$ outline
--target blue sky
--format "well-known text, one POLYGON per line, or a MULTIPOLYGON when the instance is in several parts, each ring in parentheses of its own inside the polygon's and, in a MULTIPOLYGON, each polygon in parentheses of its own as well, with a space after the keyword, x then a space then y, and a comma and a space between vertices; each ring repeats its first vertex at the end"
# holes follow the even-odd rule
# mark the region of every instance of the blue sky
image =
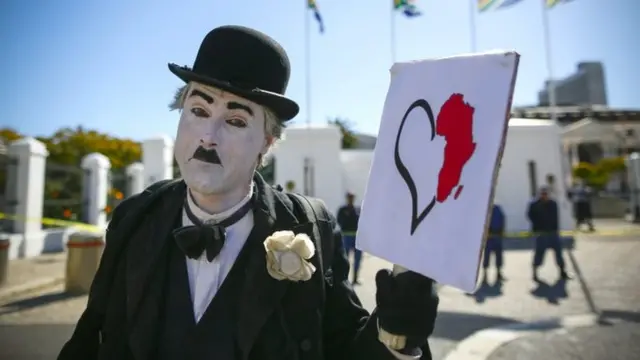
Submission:
MULTIPOLYGON (((139 140, 161 133, 174 135, 179 114, 168 111, 167 105, 180 81, 167 70, 168 61, 191 66, 203 36, 214 27, 226 24, 246 25, 264 31, 282 43, 292 60, 292 76, 287 94, 301 105, 301 112, 296 121, 304 123, 307 106, 305 92, 304 16, 308 14, 304 0, 109 0, 56 0, 3 0, 0 4, 0 80, 0 124, 30 135, 49 135, 60 127, 81 125, 119 136, 139 140)), ((327 28, 322 36, 312 22, 311 46, 312 58, 311 105, 312 123, 324 123, 329 116, 340 116, 350 119, 359 131, 376 134, 389 79, 388 70, 391 64, 390 39, 390 10, 392 0, 316 0, 327 28)), ((553 9, 549 14, 554 76, 564 76, 573 72, 578 61, 602 61, 605 65, 609 103, 614 107, 640 108, 640 69, 637 64, 640 56, 639 24, 640 2, 633 0, 576 0, 553 9)), ((542 0, 524 0, 511 9, 479 14, 477 20, 478 49, 512 48, 522 54, 514 105, 534 104, 547 72, 542 31, 542 0)), ((398 14, 396 19, 397 57, 399 61, 452 55, 470 51, 469 0, 421 0, 416 3, 425 16, 408 20, 398 14)))

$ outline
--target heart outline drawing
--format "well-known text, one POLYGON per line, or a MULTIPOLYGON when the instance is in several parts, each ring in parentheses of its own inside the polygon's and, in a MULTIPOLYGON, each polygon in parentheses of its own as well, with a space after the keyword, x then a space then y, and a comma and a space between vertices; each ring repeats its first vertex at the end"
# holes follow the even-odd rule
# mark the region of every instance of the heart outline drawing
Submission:
POLYGON ((414 110, 421 108, 426 114, 429 120, 431 128, 431 136, 430 141, 435 140, 435 122, 433 112, 428 102, 424 99, 418 99, 413 102, 406 111, 402 119, 397 133, 394 152, 394 161, 399 174, 403 179, 408 188, 411 198, 411 203, 412 215, 411 220, 410 235, 413 235, 418 227, 421 223, 433 209, 436 203, 436 196, 434 195, 428 205, 418 214, 418 197, 417 188, 413 179, 407 168, 403 163, 399 153, 400 138, 406 121, 409 114, 414 110))

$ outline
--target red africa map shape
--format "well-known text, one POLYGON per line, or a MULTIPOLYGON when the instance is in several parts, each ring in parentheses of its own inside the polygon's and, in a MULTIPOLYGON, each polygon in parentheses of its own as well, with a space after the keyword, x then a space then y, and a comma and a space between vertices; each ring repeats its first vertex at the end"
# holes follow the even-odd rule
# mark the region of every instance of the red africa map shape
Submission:
MULTIPOLYGON (((445 138, 444 158, 443 165, 439 173, 436 197, 436 200, 441 203, 448 199, 452 192, 458 185, 460 181, 462 170, 475 151, 476 147, 473 137, 473 115, 475 109, 465 102, 462 94, 453 94, 442 106, 437 117, 436 134, 445 138)), ((457 199, 463 187, 459 186, 454 196, 457 199)))

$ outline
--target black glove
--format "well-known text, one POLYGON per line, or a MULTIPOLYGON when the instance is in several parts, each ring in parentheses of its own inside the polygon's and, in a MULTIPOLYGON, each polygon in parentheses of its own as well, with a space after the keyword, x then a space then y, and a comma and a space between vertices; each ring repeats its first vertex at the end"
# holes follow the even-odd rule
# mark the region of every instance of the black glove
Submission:
POLYGON ((390 333, 407 337, 406 349, 421 348, 425 345, 429 337, 433 333, 439 300, 433 280, 416 273, 409 271, 394 276, 390 270, 380 270, 376 276, 377 291, 376 295, 378 319, 380 327, 390 333))

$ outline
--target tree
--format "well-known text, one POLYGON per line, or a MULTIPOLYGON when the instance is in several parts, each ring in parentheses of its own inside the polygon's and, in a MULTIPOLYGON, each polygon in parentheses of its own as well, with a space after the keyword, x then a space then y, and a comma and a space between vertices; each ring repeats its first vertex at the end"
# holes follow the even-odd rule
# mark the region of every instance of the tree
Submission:
POLYGON ((338 126, 341 131, 342 135, 342 149, 350 149, 355 148, 358 144, 358 139, 353 129, 353 125, 350 120, 344 118, 337 117, 328 120, 328 123, 334 125, 338 126))
POLYGON ((22 137, 18 132, 13 129, 9 128, 1 128, 0 131, 0 139, 6 145, 7 145, 12 142, 21 138, 22 137))

